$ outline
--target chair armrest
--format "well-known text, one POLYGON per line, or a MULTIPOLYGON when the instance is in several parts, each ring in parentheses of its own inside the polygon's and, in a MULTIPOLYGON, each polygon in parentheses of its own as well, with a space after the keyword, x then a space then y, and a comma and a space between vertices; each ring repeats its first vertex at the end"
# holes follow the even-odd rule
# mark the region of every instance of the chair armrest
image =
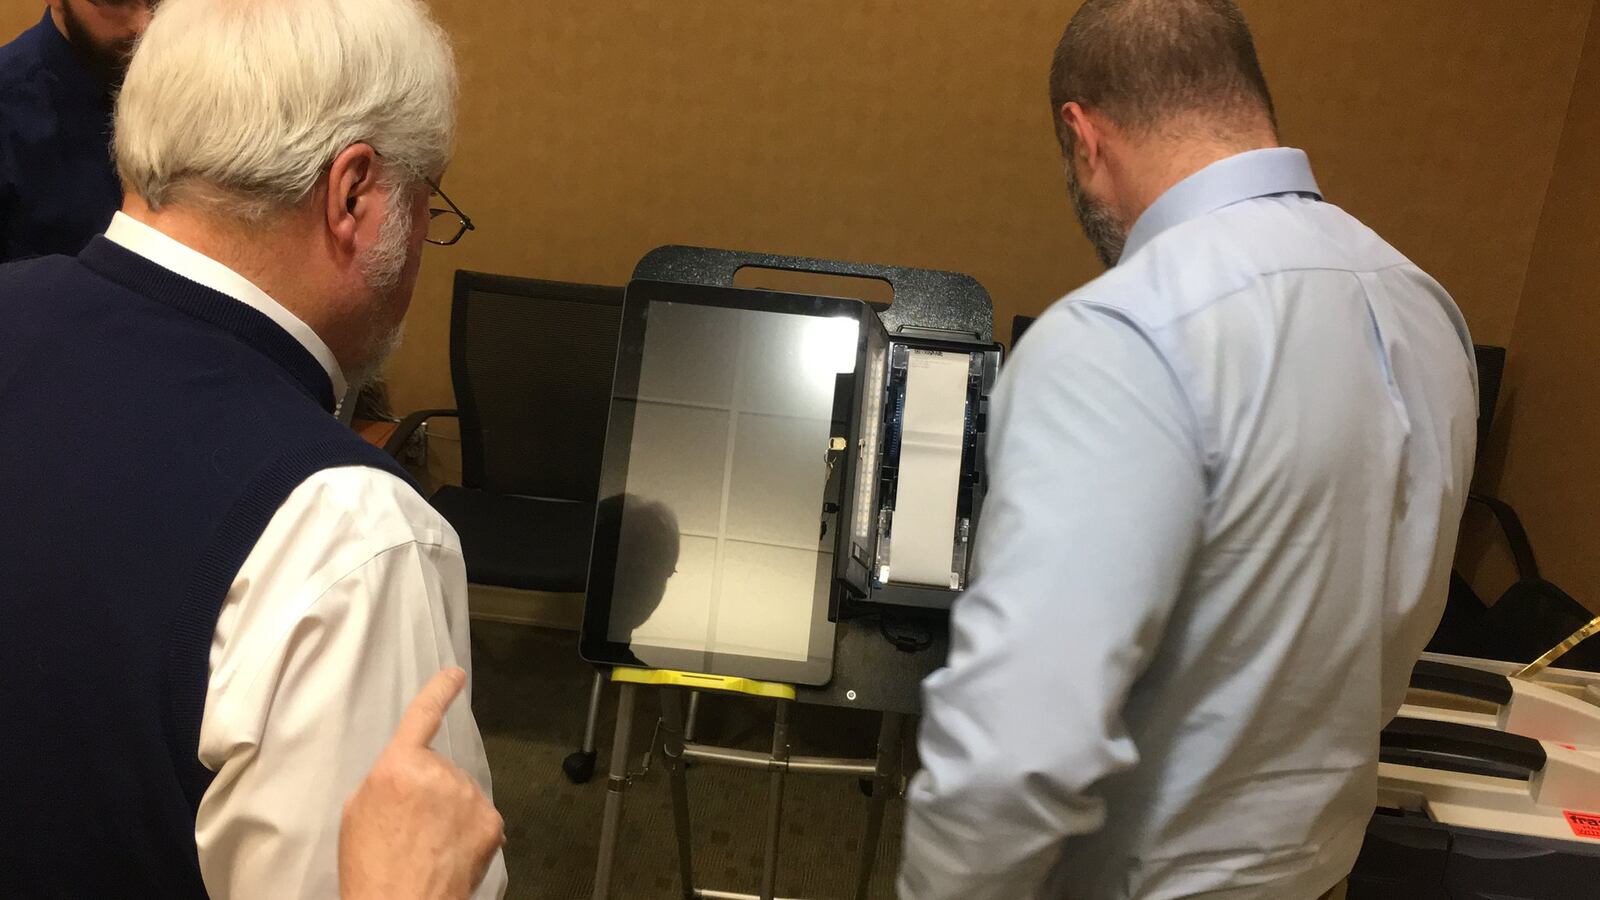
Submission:
POLYGON ((1528 536, 1520 518, 1509 504, 1496 498, 1469 492, 1468 502, 1478 504, 1489 510, 1505 537, 1513 559, 1519 581, 1535 581, 1542 578, 1528 536))
POLYGON ((454 409, 437 408, 416 411, 404 417, 383 447, 383 451, 395 459, 416 430, 424 421, 434 417, 459 417, 459 412, 454 409))

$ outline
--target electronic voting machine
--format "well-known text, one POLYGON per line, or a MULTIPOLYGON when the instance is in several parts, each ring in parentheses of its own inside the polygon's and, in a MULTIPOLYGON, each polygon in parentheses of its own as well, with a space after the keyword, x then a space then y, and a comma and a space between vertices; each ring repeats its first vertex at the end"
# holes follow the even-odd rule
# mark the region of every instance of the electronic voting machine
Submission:
POLYGON ((835 626, 842 618, 873 611, 902 620, 947 610, 969 581, 984 497, 987 406, 1000 366, 988 294, 968 275, 669 246, 646 255, 625 292, 580 648, 589 661, 819 685, 831 679, 835 626), (750 266, 880 278, 896 289, 888 306, 837 297, 735 287, 732 272, 750 266))

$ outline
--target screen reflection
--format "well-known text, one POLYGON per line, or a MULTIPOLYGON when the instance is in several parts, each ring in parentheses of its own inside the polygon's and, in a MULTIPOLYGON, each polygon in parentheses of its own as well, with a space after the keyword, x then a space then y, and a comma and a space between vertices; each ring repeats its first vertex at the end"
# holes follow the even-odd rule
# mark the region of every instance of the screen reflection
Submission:
POLYGON ((607 638, 628 643, 639 664, 653 665, 652 648, 795 660, 807 660, 819 615, 825 616, 832 565, 832 536, 821 536, 837 375, 854 371, 860 327, 858 320, 652 301, 649 307, 637 394, 614 401, 633 404, 633 426, 624 496, 605 500, 600 514, 622 516, 607 638))

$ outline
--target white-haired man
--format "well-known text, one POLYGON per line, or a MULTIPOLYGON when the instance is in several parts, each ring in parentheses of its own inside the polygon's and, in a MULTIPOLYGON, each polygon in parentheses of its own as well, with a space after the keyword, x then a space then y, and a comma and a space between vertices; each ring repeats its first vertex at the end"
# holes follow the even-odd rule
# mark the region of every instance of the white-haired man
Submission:
MULTIPOLYGON (((340 807, 381 753, 413 694, 439 669, 469 665, 464 569, 457 537, 392 464, 327 414, 346 385, 375 371, 398 336, 425 239, 452 242, 466 222, 428 211, 452 144, 455 77, 449 42, 419 0, 165 0, 131 63, 116 109, 115 151, 127 199, 107 231, 75 257, 44 256, 0 269, 0 419, 12 424, 0 446, 0 722, 0 764, 8 836, 0 844, 0 896, 336 897, 340 807)), ((430 746, 489 790, 485 750, 467 704, 453 705, 430 746)), ((477 896, 502 894, 505 867, 497 854, 477 896)))

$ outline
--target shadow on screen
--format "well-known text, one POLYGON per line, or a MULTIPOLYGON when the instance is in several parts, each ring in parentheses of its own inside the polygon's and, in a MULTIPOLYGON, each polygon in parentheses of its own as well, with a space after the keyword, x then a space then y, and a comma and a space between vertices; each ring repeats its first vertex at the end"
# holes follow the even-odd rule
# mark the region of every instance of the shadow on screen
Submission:
MULTIPOLYGON (((663 503, 632 494, 607 497, 598 504, 597 517, 608 530, 620 526, 617 553, 617 570, 611 605, 608 630, 612 640, 629 640, 638 627, 650 618, 662 601, 668 582, 675 572, 680 552, 680 533, 676 515, 663 503)), ((636 665, 649 665, 630 650, 631 662, 636 665)))

